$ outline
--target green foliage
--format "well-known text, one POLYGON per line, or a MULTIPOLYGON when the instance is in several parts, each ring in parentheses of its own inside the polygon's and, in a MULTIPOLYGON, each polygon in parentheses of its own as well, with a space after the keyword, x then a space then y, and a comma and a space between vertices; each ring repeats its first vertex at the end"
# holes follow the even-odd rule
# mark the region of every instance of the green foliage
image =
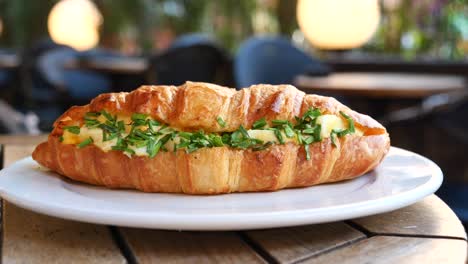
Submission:
MULTIPOLYGON (((265 24, 270 26, 268 33, 278 33, 289 36, 298 28, 296 18, 296 0, 261 1, 253 0, 98 0, 91 0, 96 3, 104 19, 100 30, 101 44, 117 48, 122 44, 124 36, 132 38, 143 52, 152 52, 161 30, 168 30, 177 35, 193 32, 203 32, 215 36, 224 47, 234 53, 241 42, 252 35, 259 33, 254 20, 259 11, 267 14, 272 19, 265 24)), ((400 55, 407 59, 412 59, 425 55, 446 59, 458 59, 466 57, 468 33, 468 0, 435 0, 419 1, 403 0, 397 8, 390 10, 386 8, 381 0, 382 14, 381 24, 373 39, 361 49, 366 52, 400 55)), ((18 48, 30 46, 33 42, 48 36, 47 27, 47 17, 52 7, 59 0, 0 0, 0 17, 3 22, 3 30, 0 40, 0 45, 18 48)))
POLYGON ((47 35, 47 16, 56 1, 52 0, 31 1, 29 0, 0 0, 0 16, 3 21, 3 31, 0 39, 0 43, 5 46, 22 47, 27 45, 33 41, 41 38, 47 35))

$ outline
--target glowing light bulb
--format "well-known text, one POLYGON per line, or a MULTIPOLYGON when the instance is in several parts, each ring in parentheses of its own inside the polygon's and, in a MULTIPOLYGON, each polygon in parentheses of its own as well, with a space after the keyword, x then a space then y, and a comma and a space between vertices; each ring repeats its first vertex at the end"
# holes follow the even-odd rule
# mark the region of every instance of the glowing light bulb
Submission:
POLYGON ((380 19, 380 13, 378 0, 299 0, 297 6, 297 17, 299 25, 304 34, 313 46, 322 49, 350 49, 358 47, 362 45, 369 40, 377 29, 380 19))
POLYGON ((48 18, 48 28, 50 36, 55 42, 73 47, 78 50, 86 50, 95 47, 99 41, 99 34, 98 29, 102 22, 102 16, 94 3, 88 0, 60 0, 52 9, 48 18))

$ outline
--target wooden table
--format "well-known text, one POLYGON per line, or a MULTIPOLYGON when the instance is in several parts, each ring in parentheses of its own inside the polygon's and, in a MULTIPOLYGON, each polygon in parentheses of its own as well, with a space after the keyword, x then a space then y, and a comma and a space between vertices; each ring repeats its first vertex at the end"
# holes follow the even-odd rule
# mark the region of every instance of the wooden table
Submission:
POLYGON ((459 76, 445 75, 412 74, 396 73, 336 73, 325 77, 314 77, 305 75, 301 75, 294 79, 294 85, 306 92, 325 92, 334 95, 344 95, 374 98, 399 99, 397 98, 416 99, 423 98, 431 95, 462 90, 466 87, 465 79, 459 76))
POLYGON ((70 61, 65 64, 65 68, 70 69, 82 69, 106 73, 126 75, 134 75, 143 74, 147 70, 149 66, 149 62, 146 58, 136 57, 82 57, 84 58, 75 59, 70 61))
MULTIPOLYGON (((437 196, 433 195, 413 205, 393 212, 346 221, 325 224, 276 229, 235 232, 184 232, 115 227, 76 222, 51 217, 24 210, 3 200, 2 229, 3 233, 2 254, 2 263, 191 263, 364 263, 465 263, 467 254, 467 238, 463 227, 452 211, 437 196)), ((2 154, 5 167, 17 160, 30 154, 34 148, 32 137, 0 137, 4 145, 2 154), (15 144, 26 140, 29 144, 15 144)))

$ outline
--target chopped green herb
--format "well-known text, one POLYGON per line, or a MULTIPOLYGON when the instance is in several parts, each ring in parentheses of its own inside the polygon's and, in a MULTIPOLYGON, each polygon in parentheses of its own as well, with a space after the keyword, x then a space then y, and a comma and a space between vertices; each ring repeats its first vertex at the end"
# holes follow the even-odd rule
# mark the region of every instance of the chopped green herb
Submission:
POLYGON ((117 126, 120 133, 126 132, 125 131, 125 125, 123 121, 121 120, 117 122, 117 126))
POLYGON ((314 133, 314 137, 316 141, 320 141, 322 140, 321 133, 321 126, 320 124, 316 126, 314 133))
POLYGON ((149 116, 147 114, 135 113, 133 115, 132 113, 131 119, 132 121, 147 120, 145 119, 149 116))
POLYGON ((279 126, 283 125, 288 124, 288 121, 286 120, 272 120, 272 124, 275 126, 279 126))
POLYGON ((290 125, 291 124, 286 124, 285 126, 284 124, 284 129, 286 137, 291 138, 293 138, 295 134, 293 130, 290 125))
POLYGON ((334 147, 336 147, 336 141, 335 143, 336 138, 335 138, 337 133, 339 133, 335 130, 332 130, 330 134, 330 136, 331 142, 334 147))
POLYGON ((173 132, 174 130, 171 128, 167 126, 162 126, 159 130, 158 132, 162 134, 169 133, 173 132))
POLYGON ((63 129, 69 131, 71 133, 75 134, 79 134, 80 132, 80 127, 76 126, 67 126, 63 127, 63 129))
POLYGON ((348 122, 348 128, 345 130, 341 131, 338 135, 339 136, 343 136, 347 134, 350 134, 355 132, 355 128, 353 119, 344 113, 345 112, 340 111, 340 113, 348 122))
POLYGON ((59 139, 60 142, 63 142, 64 138, 63 136, 60 136, 59 139))
POLYGON ((183 148, 187 147, 190 143, 190 141, 188 140, 181 139, 180 143, 176 145, 175 145, 177 149, 183 148))
POLYGON ((250 137, 246 129, 241 125, 240 124, 239 130, 242 135, 246 138, 250 138, 250 137))
POLYGON ((187 154, 188 153, 191 153, 199 149, 199 147, 197 145, 192 143, 193 144, 189 144, 186 149, 187 154))
POLYGON ((186 132, 179 132, 179 136, 185 139, 190 140, 190 139, 192 135, 192 133, 186 132))
POLYGON ((282 135, 280 130, 276 129, 275 131, 274 129, 274 133, 280 143, 281 144, 285 144, 285 142, 282 135))
POLYGON ((265 118, 262 118, 260 119, 253 123, 253 124, 252 128, 255 129, 260 129, 264 128, 267 124, 267 123, 265 118))
POLYGON ((157 143, 154 139, 150 139, 149 141, 148 139, 147 152, 150 158, 153 158, 159 151, 162 145, 162 143, 161 141, 157 141, 157 143))
MULTIPOLYGON (((138 113, 131 115, 131 124, 125 124, 123 120, 117 120, 117 115, 113 115, 104 110, 98 112, 87 112, 83 119, 86 127, 102 129, 103 141, 116 140, 116 144, 110 148, 114 150, 119 150, 131 155, 135 154, 134 148, 146 147, 146 151, 151 158, 161 151, 168 151, 166 147, 168 141, 173 140, 173 151, 184 149, 188 154, 202 148, 227 146, 240 149, 252 149, 252 151, 262 151, 275 143, 271 141, 265 142, 251 137, 245 127, 241 126, 234 132, 212 133, 206 133, 202 130, 194 132, 177 131, 167 125, 151 119, 145 114, 138 113), (106 120, 102 123, 96 119, 102 114, 106 120), (127 134, 126 125, 130 125, 130 130, 127 134)), ((265 118, 261 118, 252 124, 252 129, 264 129, 272 131, 280 144, 285 144, 285 138, 296 138, 299 145, 304 145, 307 159, 310 160, 309 145, 322 140, 321 135, 321 125, 316 123, 318 117, 322 114, 320 110, 311 108, 300 117, 295 117, 295 125, 287 120, 271 120, 272 127, 269 127, 265 118)), ((348 121, 348 128, 341 130, 332 130, 330 135, 333 146, 336 146, 336 138, 355 132, 354 122, 351 117, 340 111, 341 116, 348 121)), ((69 126, 63 129, 79 135, 81 129, 77 126, 69 126)), ((83 147, 93 142, 91 136, 76 146, 83 147)), ((225 127, 226 123, 220 116, 215 119, 221 127, 225 127)), ((63 136, 58 139, 63 141, 63 136)))
POLYGON ((298 130, 297 133, 297 140, 299 144, 300 145, 304 144, 303 142, 303 138, 302 134, 300 130, 298 130))
POLYGON ((170 134, 168 134, 166 135, 159 140, 162 144, 163 145, 164 145, 170 140, 172 135, 170 134))
POLYGON ((101 115, 101 113, 97 112, 88 112, 85 114, 85 118, 97 117, 101 115))
POLYGON ((82 148, 92 143, 93 143, 93 139, 90 137, 86 139, 77 145, 78 148, 82 148))
POLYGON ((154 120, 148 120, 148 125, 149 129, 153 132, 156 132, 156 127, 160 126, 160 123, 158 121, 154 120))
POLYGON ((226 125, 226 123, 219 115, 216 120, 217 120, 218 123, 223 129, 226 125))
POLYGON ((310 160, 310 153, 309 144, 305 144, 307 145, 304 145, 304 147, 306 154, 306 160, 310 160))
POLYGON ((128 147, 124 146, 112 146, 111 149, 113 150, 117 150, 125 152, 131 155, 134 155, 135 153, 136 152, 132 149, 128 147))
POLYGON ((224 144, 221 137, 217 135, 213 134, 210 135, 210 140, 213 146, 217 147, 221 147, 225 145, 224 144))
POLYGON ((314 134, 315 133, 315 129, 313 128, 307 128, 303 130, 302 129, 302 133, 307 134, 314 134))
POLYGON ((242 133, 238 130, 236 131, 234 131, 231 135, 230 143, 231 141, 231 143, 240 142, 243 138, 243 137, 242 133))
POLYGON ((109 121, 113 122, 116 121, 116 116, 113 117, 111 114, 104 110, 103 110, 99 113, 101 114, 109 121))
POLYGON ((259 151, 267 149, 269 146, 273 145, 273 142, 271 141, 266 142, 265 144, 252 147, 252 150, 255 151, 259 151))
POLYGON ((134 132, 134 135, 143 139, 149 140, 151 137, 151 135, 147 134, 141 130, 140 129, 136 129, 134 132))
POLYGON ((85 126, 90 128, 92 127, 96 127, 101 123, 97 120, 95 119, 87 119, 86 117, 84 118, 85 126))
POLYGON ((98 127, 107 132, 112 133, 116 133, 118 132, 118 128, 114 126, 106 124, 100 124, 98 127))
POLYGON ((304 137, 303 140, 303 144, 307 144, 306 145, 310 144, 314 142, 314 137, 312 136, 307 136, 309 137, 304 137))

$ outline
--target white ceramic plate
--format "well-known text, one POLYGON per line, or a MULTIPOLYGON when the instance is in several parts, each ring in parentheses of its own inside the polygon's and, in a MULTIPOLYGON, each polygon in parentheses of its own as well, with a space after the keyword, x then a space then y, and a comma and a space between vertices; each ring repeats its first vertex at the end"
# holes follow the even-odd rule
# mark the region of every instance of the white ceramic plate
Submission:
POLYGON ((377 169, 363 176, 353 180, 304 188, 262 193, 243 193, 209 196, 199 196, 176 194, 153 194, 127 190, 111 190, 70 181, 42 168, 29 157, 14 164, 0 172, 0 195, 8 201, 26 209, 53 216, 81 221, 103 224, 138 227, 180 230, 235 230, 280 227, 328 222, 348 219, 391 211, 411 204, 435 192, 442 183, 442 172, 438 166, 426 158, 408 151, 392 147, 390 152, 382 163, 377 169))

